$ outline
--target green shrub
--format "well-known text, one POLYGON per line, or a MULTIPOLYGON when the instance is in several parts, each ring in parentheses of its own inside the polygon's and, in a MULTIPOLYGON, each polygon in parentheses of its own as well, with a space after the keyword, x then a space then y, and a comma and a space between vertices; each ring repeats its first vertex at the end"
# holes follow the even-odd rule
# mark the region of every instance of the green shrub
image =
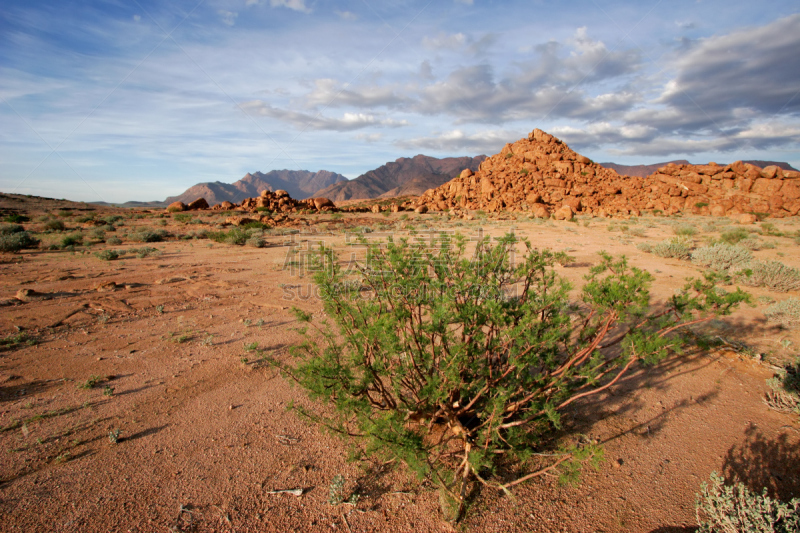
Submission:
POLYGON ((245 243, 248 246, 259 248, 264 248, 266 245, 266 241, 261 236, 255 235, 248 238, 245 243))
POLYGON ((0 224, 0 235, 10 235, 16 233, 20 233, 24 231, 23 226, 16 224, 0 224))
POLYGON ((800 415, 800 358, 797 358, 793 364, 788 364, 782 369, 772 378, 766 381, 769 388, 766 394, 765 401, 770 408, 781 412, 792 413, 800 415))
POLYGON ((777 302, 769 306, 764 310, 764 314, 770 322, 776 322, 786 327, 794 326, 800 324, 800 299, 792 297, 780 302, 777 302))
POLYGON ((770 498, 765 489, 761 495, 750 491, 742 482, 734 486, 725 485, 723 478, 715 472, 711 474, 711 484, 703 483, 696 501, 696 515, 700 533, 795 533, 800 530, 800 499, 795 498, 787 504, 770 498))
POLYGON ((710 246, 702 247, 692 252, 691 257, 692 262, 699 266, 709 268, 715 271, 725 273, 742 269, 752 261, 752 253, 741 246, 719 243, 710 246))
POLYGON ((740 241, 745 239, 749 237, 750 233, 744 228, 739 227, 722 232, 721 236, 721 240, 726 243, 732 245, 736 244, 740 241))
POLYGON ((691 250, 691 241, 684 237, 676 237, 658 243, 652 247, 652 253, 658 256, 668 258, 689 259, 691 250))
POLYGON ((10 223, 20 223, 29 221, 30 219, 29 217, 16 213, 12 213, 5 218, 4 221, 10 223))
POLYGON ((643 252, 650 253, 652 252, 652 245, 649 243, 644 242, 636 244, 636 248, 643 252))
POLYGON ((739 273, 738 278, 740 282, 748 286, 761 287, 765 287, 780 292, 786 292, 800 289, 800 271, 777 261, 755 261, 748 264, 744 270, 739 273))
POLYGON ((751 236, 738 242, 738 246, 740 246, 749 250, 754 251, 761 249, 763 242, 755 236, 751 236))
POLYGON ((695 235, 697 231, 693 226, 686 224, 681 224, 673 227, 673 233, 676 235, 689 237, 695 235))
POLYGON ((61 220, 55 219, 49 219, 44 224, 44 229, 47 231, 64 231, 66 228, 65 224, 61 220))
POLYGON ((243 246, 249 237, 245 229, 237 227, 228 231, 208 232, 208 238, 217 242, 243 246))
POLYGON ((192 218, 192 214, 188 213, 175 213, 172 218, 176 221, 185 224, 190 222, 192 218))
POLYGON ((23 249, 35 248, 39 243, 39 241, 31 236, 27 231, 20 231, 19 232, 9 233, 0 233, 0 252, 8 252, 15 253, 23 249))
POLYGON ((113 236, 107 239, 106 240, 106 244, 113 245, 118 245, 122 244, 122 240, 119 237, 113 236))
POLYGON ((100 259, 106 261, 110 261, 118 259, 120 256, 120 252, 112 249, 107 249, 109 250, 104 250, 96 253, 95 255, 100 259))
MULTIPOLYGON (((508 234, 493 244, 487 239, 477 242, 475 254, 467 254, 467 240, 460 236, 424 242, 392 241, 382 244, 365 243, 369 268, 354 272, 346 270, 333 250, 322 247, 312 264, 325 311, 338 328, 334 331, 312 320, 312 315, 295 309, 296 317, 320 333, 291 349, 296 365, 267 356, 269 361, 307 389, 313 398, 330 402, 336 407, 330 415, 320 415, 297 406, 298 412, 341 434, 362 438, 367 452, 405 463, 414 472, 431 480, 458 509, 453 518, 463 511, 468 486, 474 482, 505 491, 527 478, 505 483, 492 475, 525 459, 553 433, 565 408, 576 400, 612 385, 638 361, 656 363, 681 341, 667 333, 691 320, 709 320, 717 314, 727 314, 748 296, 740 291, 725 293, 716 289, 714 275, 688 284, 657 311, 649 312, 651 275, 603 253, 600 264, 590 270, 576 306, 570 299, 570 284, 555 273, 554 265, 569 260, 565 254, 536 249, 508 234), (609 350, 598 349, 617 331, 624 332, 609 350), (510 252, 522 244, 525 250, 511 263, 510 252)), ((580 464, 598 460, 599 449, 586 442, 555 452, 563 475, 576 472, 580 464)))
POLYGON ((145 258, 150 256, 154 256, 161 255, 162 251, 154 247, 144 247, 140 248, 132 248, 128 250, 128 253, 135 254, 137 258, 145 258))
POLYGON ((136 230, 128 235, 129 240, 136 242, 150 243, 153 242, 163 242, 169 235, 168 231, 161 229, 155 229, 144 227, 136 230))
POLYGON ((83 245, 83 235, 80 233, 74 233, 69 235, 65 235, 60 242, 60 247, 63 248, 78 246, 83 245))
POLYGON ((105 239, 105 231, 101 228, 93 228, 89 233, 89 237, 92 239, 100 241, 104 241, 105 239))

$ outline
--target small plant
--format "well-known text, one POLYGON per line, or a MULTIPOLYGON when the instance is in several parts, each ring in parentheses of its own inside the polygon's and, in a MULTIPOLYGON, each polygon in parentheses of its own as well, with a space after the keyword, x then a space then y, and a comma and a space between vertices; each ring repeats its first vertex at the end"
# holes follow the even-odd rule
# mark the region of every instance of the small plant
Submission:
POLYGON ((764 310, 764 314, 770 322, 776 322, 787 328, 800 324, 800 299, 792 297, 786 300, 774 303, 764 310))
POLYGON ((87 381, 79 384, 78 388, 86 390, 92 389, 98 384, 105 381, 105 378, 96 375, 92 375, 87 381))
POLYGON ((214 335, 212 334, 207 334, 203 339, 200 344, 203 346, 211 346, 213 345, 213 341, 214 335))
POLYGON ((777 261, 758 261, 748 264, 738 277, 742 284, 757 287, 766 287, 772 290, 780 292, 786 292, 800 289, 800 271, 777 261))
POLYGON ((520 175, 525 176, 529 174, 529 173, 528 169, 524 168, 521 168, 519 172, 520 175))
POLYGON ((137 258, 143 258, 160 255, 163 252, 157 248, 153 247, 142 247, 140 248, 133 248, 127 251, 132 254, 135 254, 137 258))
POLYGON ((345 479, 343 475, 337 473, 333 478, 329 487, 329 493, 327 501, 331 505, 335 506, 344 502, 346 495, 344 489, 345 483, 345 479))
POLYGON ((174 214, 172 218, 176 221, 180 223, 185 224, 189 223, 192 219, 192 215, 188 213, 176 213, 178 214, 174 214))
POLYGON ((686 224, 680 224, 673 227, 673 232, 675 235, 689 237, 695 235, 697 231, 693 226, 686 224))
POLYGON ((94 254, 100 259, 106 261, 112 261, 118 259, 120 256, 120 252, 112 249, 104 250, 94 254))
POLYGON ((162 304, 156 306, 156 312, 160 315, 164 313, 164 305, 160 305, 162 304))
POLYGON ((121 430, 119 429, 114 429, 110 431, 109 432, 108 439, 111 444, 116 444, 119 442, 121 434, 121 430))
POLYGON ((106 240, 106 244, 116 246, 120 245, 123 241, 119 237, 115 236, 113 236, 107 239, 106 240))
POLYGON ((9 215, 4 219, 5 222, 17 224, 29 221, 30 219, 29 217, 17 213, 13 213, 9 215))
POLYGON ((128 235, 129 240, 136 242, 150 243, 153 242, 163 242, 169 235, 168 231, 161 229, 155 229, 143 227, 136 230, 128 235))
POLYGON ((770 389, 766 394, 765 401, 769 407, 775 410, 800 415, 800 357, 798 357, 793 364, 788 364, 772 378, 766 381, 770 389))
POLYGON ((258 342, 251 342, 253 343, 246 344, 244 345, 244 349, 248 352, 253 352, 258 351, 258 342))
POLYGON ((726 243, 732 245, 736 244, 740 241, 745 239, 749 237, 750 233, 744 228, 736 228, 722 232, 721 236, 721 240, 726 243))
POLYGON ((683 259, 690 259, 691 242, 685 237, 675 237, 656 244, 652 248, 652 253, 660 257, 683 259))
POLYGON ((701 493, 696 496, 696 516, 700 533, 794 533, 800 530, 800 499, 794 498, 788 504, 769 498, 765 488, 761 496, 751 491, 743 484, 739 483, 734 486, 725 485, 724 479, 715 472, 712 472, 710 484, 705 483, 701 484, 701 493))
POLYGON ((115 389, 109 385, 105 385, 104 389, 103 390, 103 394, 106 396, 113 396, 115 389))
POLYGON ((192 334, 189 332, 178 334, 169 331, 168 336, 168 341, 178 344, 182 344, 192 339, 192 334))
POLYGON ((80 232, 66 235, 60 240, 60 248, 64 249, 71 247, 83 245, 83 236, 80 232))
POLYGON ((260 236, 251 236, 244 242, 248 246, 258 248, 264 248, 266 245, 266 241, 260 236))
POLYGON ((652 245, 649 243, 643 242, 636 244, 636 248, 643 252, 647 253, 651 253, 652 251, 652 245))
POLYGON ((505 159, 509 159, 513 157, 513 153, 510 152, 506 153, 505 158, 505 159))
POLYGON ((0 233, 0 252, 18 253, 21 250, 37 247, 40 242, 25 231, 18 231, 20 232, 6 233, 0 233))
POLYGON ((44 230, 49 231, 65 231, 66 227, 63 221, 56 219, 48 219, 44 224, 44 230))
POLYGON ((748 250, 740 246, 721 243, 700 248, 692 252, 691 257, 692 263, 702 267, 709 268, 717 272, 726 273, 740 270, 752 261, 752 253, 748 250))

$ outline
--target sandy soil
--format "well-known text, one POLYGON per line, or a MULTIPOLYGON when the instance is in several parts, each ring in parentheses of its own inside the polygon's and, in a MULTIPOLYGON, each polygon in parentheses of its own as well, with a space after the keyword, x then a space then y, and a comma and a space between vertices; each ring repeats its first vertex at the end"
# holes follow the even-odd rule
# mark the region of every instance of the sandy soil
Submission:
MULTIPOLYGON (((2 256, 0 267, 0 336, 27 335, 0 352, 0 530, 34 532, 283 531, 570 531, 676 532, 693 530, 695 493, 713 470, 785 498, 800 496, 800 432, 797 418, 769 410, 762 401, 772 367, 796 355, 800 334, 768 323, 762 314, 767 301, 792 296, 751 288, 757 304, 707 326, 705 333, 724 339, 725 345, 710 352, 691 350, 654 368, 641 367, 604 395, 574 405, 564 436, 583 434, 604 443, 606 460, 598 471, 586 470, 577 485, 562 485, 548 476, 514 489, 514 499, 487 490, 477 491, 465 519, 454 527, 440 519, 437 493, 431 486, 408 475, 402 467, 371 462, 348 462, 348 445, 286 410, 291 401, 317 409, 300 390, 259 362, 260 349, 282 357, 299 339, 291 305, 322 315, 308 279, 296 276, 307 240, 321 240, 344 249, 343 227, 368 226, 407 235, 410 226, 500 235, 512 227, 539 246, 568 251, 575 259, 558 272, 578 284, 601 250, 623 255, 655 275, 654 298, 663 298, 697 271, 688 261, 659 258, 636 249, 637 242, 656 242, 672 235, 674 222, 697 226, 696 242, 720 232, 700 229, 712 219, 644 218, 632 221, 595 219, 543 224, 528 220, 448 221, 440 215, 301 216, 295 219, 299 235, 267 235, 267 248, 241 247, 198 239, 153 243, 97 244, 72 251, 32 251, 2 256), (329 505, 329 488, 335 475, 344 475, 346 494, 359 494, 356 504, 329 505), (102 261, 93 253, 106 249, 122 250, 152 246, 161 253, 141 258, 129 253, 114 261, 102 261), (15 299, 20 289, 29 289, 25 301, 15 299), (278 491, 302 488, 301 496, 278 491)), ((0 211, 29 214, 25 227, 40 229, 42 214, 90 207, 7 197, 0 200, 0 211)), ((183 224, 159 214, 124 219, 117 236, 140 225, 164 229, 179 235, 219 222, 219 214, 194 215, 205 224, 183 224)), ((754 253, 800 268, 800 247, 787 237, 762 237, 777 246, 754 253)), ((90 228, 74 221, 83 211, 62 217, 70 231, 90 228)), ((780 230, 800 230, 797 220, 773 221, 780 230)), ((38 235, 46 242, 56 242, 64 233, 38 235)), ((131 213, 104 209, 102 215, 131 213)))

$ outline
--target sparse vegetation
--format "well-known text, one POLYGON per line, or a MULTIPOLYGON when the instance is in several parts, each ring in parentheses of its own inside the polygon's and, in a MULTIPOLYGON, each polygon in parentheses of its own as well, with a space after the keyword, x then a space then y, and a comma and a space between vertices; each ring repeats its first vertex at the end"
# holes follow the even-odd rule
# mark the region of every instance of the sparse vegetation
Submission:
POLYGON ((725 243, 729 244, 734 245, 747 238, 750 236, 750 233, 744 228, 739 227, 728 230, 721 232, 721 240, 725 243))
POLYGON ((785 327, 791 327, 800 324, 800 299, 792 297, 782 301, 774 303, 764 310, 764 314, 769 321, 778 323, 785 327))
POLYGON ((19 250, 34 248, 39 245, 39 241, 33 237, 26 231, 17 231, 19 232, 4 233, 0 232, 0 252, 4 252, 15 253, 21 251, 19 250))
POLYGON ((128 239, 135 242, 140 242, 147 243, 164 241, 169 235, 168 231, 161 229, 155 229, 144 227, 137 229, 128 235, 128 239))
POLYGON ((118 250, 109 249, 108 250, 104 250, 96 253, 95 255, 100 259, 106 261, 111 261, 115 260, 119 258, 121 254, 118 250))
POLYGON ((673 226, 673 233, 678 236, 690 237, 696 234, 697 231, 696 228, 688 224, 683 223, 675 226, 673 226))
POLYGON ((689 259, 691 251, 691 241, 684 237, 675 237, 655 244, 652 248, 652 253, 660 257, 683 259, 689 259))
POLYGON ((700 533, 795 533, 800 530, 800 499, 796 498, 786 504, 768 497, 766 490, 760 495, 751 491, 743 484, 739 483, 734 486, 726 485, 723 478, 714 472, 709 483, 703 483, 696 501, 696 514, 700 533))
POLYGON ((778 411, 800 415, 800 357, 798 357, 793 364, 788 364, 772 378, 766 381, 770 389, 766 395, 765 401, 769 407, 778 411))
POLYGON ((733 271, 737 271, 743 268, 752 261, 753 257, 751 252, 744 247, 729 244, 720 243, 709 246, 702 247, 692 252, 691 257, 692 262, 697 265, 703 267, 708 268, 717 272, 726 273, 733 271))
POLYGON ((570 285, 554 273, 553 264, 568 261, 564 254, 538 250, 509 234, 493 244, 486 239, 479 242, 472 260, 466 254, 466 239, 443 237, 435 243, 389 242, 387 247, 366 244, 370 267, 351 277, 343 271, 333 249, 320 250, 315 281, 322 291, 325 310, 339 328, 334 332, 314 323, 310 314, 295 309, 296 317, 322 334, 321 344, 308 339, 291 352, 298 359, 295 366, 271 357, 269 361, 305 387, 313 398, 327 400, 337 408, 329 417, 296 406, 297 411, 338 433, 363 438, 367 452, 404 462, 411 470, 439 486, 444 499, 456 503, 455 519, 463 512, 469 487, 472 482, 504 490, 551 469, 568 475, 577 471, 580 464, 595 464, 602 454, 596 445, 580 439, 555 451, 550 467, 505 483, 492 476, 500 469, 516 469, 555 427, 559 427, 562 410, 579 398, 610 387, 638 361, 654 365, 681 342, 669 333, 688 323, 707 320, 729 312, 748 297, 739 290, 730 294, 716 287, 714 274, 689 283, 666 303, 667 311, 649 312, 651 275, 607 254, 593 267, 581 292, 581 307, 569 302, 570 285), (598 350, 609 331, 624 331, 613 350, 598 350), (510 249, 525 246, 523 257, 512 266, 508 260, 510 249))
POLYGON ((740 272, 738 279, 745 285, 757 287, 766 287, 772 290, 780 292, 786 292, 800 289, 800 271, 794 268, 789 267, 777 261, 755 261, 748 264, 745 269, 740 272))

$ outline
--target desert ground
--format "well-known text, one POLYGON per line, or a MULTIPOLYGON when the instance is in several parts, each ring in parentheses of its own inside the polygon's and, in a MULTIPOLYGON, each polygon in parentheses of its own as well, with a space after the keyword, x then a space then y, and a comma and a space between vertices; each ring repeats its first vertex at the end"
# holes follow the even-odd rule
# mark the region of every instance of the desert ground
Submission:
POLYGON ((442 521, 435 487, 410 475, 402 465, 368 460, 349 461, 350 443, 322 431, 286 408, 293 403, 325 411, 262 359, 263 354, 289 358, 288 348, 301 340, 291 308, 297 307, 322 318, 322 306, 301 266, 309 244, 322 241, 349 256, 354 233, 376 240, 442 231, 499 236, 511 230, 540 247, 567 252, 573 259, 556 270, 578 287, 601 251, 627 256, 632 264, 654 274, 653 301, 662 300, 702 270, 686 260, 659 257, 636 246, 672 238, 681 226, 695 228, 688 237, 697 247, 733 228, 743 228, 762 244, 752 254, 800 269, 799 219, 791 217, 741 227, 724 218, 685 215, 543 221, 519 213, 456 219, 441 213, 292 214, 287 224, 258 233, 264 247, 234 245, 203 238, 203 231, 216 231, 227 214, 203 210, 182 214, 126 210, 3 194, 0 211, 29 217, 21 224, 43 242, 38 248, 0 256, 0 435, 0 530, 21 532, 324 531, 617 532, 679 532, 695 530, 695 497, 713 470, 784 499, 800 496, 800 422, 797 416, 771 410, 765 404, 766 380, 798 353, 800 331, 768 321, 763 311, 771 304, 800 294, 745 287, 754 300, 732 315, 696 327, 695 336, 707 340, 653 367, 640 366, 604 393, 573 404, 559 438, 568 441, 581 434, 603 444, 606 458, 598 470, 586 469, 577 484, 561 484, 555 476, 543 476, 513 489, 513 498, 485 489, 476 491, 461 523, 442 521), (343 476, 346 503, 329 503, 336 475, 343 476), (135 242, 142 229, 168 232, 162 242, 135 242), (64 244, 64 237, 82 233, 82 243, 64 244))

